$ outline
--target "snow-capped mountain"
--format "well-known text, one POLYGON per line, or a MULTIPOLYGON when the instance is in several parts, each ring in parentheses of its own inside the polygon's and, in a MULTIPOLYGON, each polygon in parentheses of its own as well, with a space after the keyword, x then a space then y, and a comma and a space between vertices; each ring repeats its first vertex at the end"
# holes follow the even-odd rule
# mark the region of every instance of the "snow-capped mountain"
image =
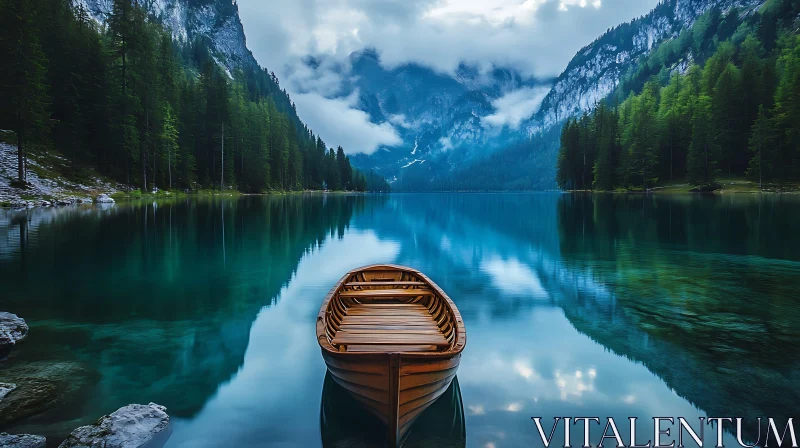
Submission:
MULTIPOLYGON (((542 131, 591 109, 600 101, 612 93, 624 75, 637 67, 641 59, 663 41, 677 37, 682 30, 692 26, 697 18, 714 7, 718 7, 723 14, 735 7, 751 11, 761 6, 766 0, 665 0, 644 17, 621 25, 610 30, 578 52, 558 78, 539 110, 523 127, 528 134, 542 131)), ((691 61, 692 55, 686 54, 682 66, 686 68, 686 62, 691 61)))
POLYGON ((390 122, 395 128, 404 142, 398 146, 383 148, 368 156, 362 154, 352 156, 354 165, 366 169, 374 169, 391 181, 413 168, 436 166, 435 171, 447 170, 480 157, 486 150, 499 145, 504 138, 503 131, 489 125, 483 120, 495 111, 493 102, 507 93, 526 87, 541 85, 540 81, 522 76, 512 69, 497 67, 487 71, 462 64, 454 75, 441 73, 417 64, 407 64, 391 69, 382 67, 377 53, 370 49, 351 54, 348 74, 351 81, 344 95, 357 91, 359 96, 358 108, 367 113, 374 123, 390 122))
MULTIPOLYGON (((512 141, 547 132, 570 118, 592 109, 601 100, 613 93, 625 75, 634 71, 648 54, 664 41, 678 37, 681 31, 693 26, 698 17, 716 6, 723 15, 733 7, 740 8, 747 14, 761 6, 766 0, 664 0, 645 16, 613 28, 579 51, 552 85, 539 110, 516 130, 505 128, 499 133, 486 125, 484 118, 495 110, 491 103, 508 91, 536 84, 530 80, 523 80, 511 70, 497 70, 488 78, 464 67, 455 77, 439 74, 414 65, 404 66, 389 72, 382 70, 374 53, 357 54, 353 65, 354 71, 361 77, 358 82, 362 92, 362 108, 377 122, 392 120, 393 114, 401 114, 404 122, 417 127, 406 127, 401 132, 404 143, 401 147, 383 149, 370 156, 358 156, 353 159, 357 165, 377 169, 389 179, 414 172, 414 183, 426 178, 444 178, 457 175, 461 168, 483 162, 483 158, 512 141), (426 163, 425 172, 420 174, 421 166, 426 163), (404 107, 398 106, 398 101, 405 101, 404 107)), ((682 55, 673 70, 685 70, 692 58, 691 54, 682 55)), ((554 158, 552 148, 531 148, 545 151, 554 158)), ((555 159, 547 165, 555 169, 555 159)))
MULTIPOLYGON (((257 65, 255 58, 247 47, 244 30, 238 14, 238 7, 235 1, 211 0, 192 1, 188 0, 143 0, 151 14, 157 17, 172 32, 174 39, 184 42, 202 39, 209 43, 213 56, 219 64, 231 71, 237 67, 248 65, 257 65)), ((113 0, 73 0, 73 4, 82 6, 99 22, 104 22, 112 9, 113 0)))

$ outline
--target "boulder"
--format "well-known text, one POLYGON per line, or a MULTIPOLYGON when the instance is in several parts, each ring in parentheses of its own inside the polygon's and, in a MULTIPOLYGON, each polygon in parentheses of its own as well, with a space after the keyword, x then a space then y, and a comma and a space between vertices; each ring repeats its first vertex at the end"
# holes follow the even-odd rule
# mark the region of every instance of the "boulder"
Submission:
POLYGON ((115 200, 106 194, 102 194, 98 196, 97 195, 96 202, 99 203, 113 203, 116 201, 115 200))
POLYGON ((13 435, 5 433, 0 433, 0 447, 15 448, 45 448, 46 444, 46 441, 45 437, 25 434, 21 435, 13 435))
POLYGON ((145 447, 149 448, 162 447, 172 433, 169 427, 169 418, 165 407, 151 403, 147 405, 132 404, 121 408, 109 415, 103 417, 93 424, 77 428, 70 435, 58 448, 92 448, 96 447, 111 448, 132 448, 145 447))
POLYGON ((16 384, 8 383, 4 383, 0 382, 0 401, 2 401, 5 396, 16 388, 16 384))
POLYGON ((18 360, 10 363, 0 363, 0 379, 5 385, 5 392, 3 397, 0 401, 0 429, 9 424, 54 408, 68 405, 88 385, 93 383, 94 375, 80 364, 72 361, 53 362, 43 361, 28 361, 18 360), (14 385, 13 390, 9 385, 14 385))
POLYGON ((24 339, 27 335, 29 328, 23 319, 11 313, 5 312, 0 312, 0 359, 4 359, 10 352, 16 343, 24 339))

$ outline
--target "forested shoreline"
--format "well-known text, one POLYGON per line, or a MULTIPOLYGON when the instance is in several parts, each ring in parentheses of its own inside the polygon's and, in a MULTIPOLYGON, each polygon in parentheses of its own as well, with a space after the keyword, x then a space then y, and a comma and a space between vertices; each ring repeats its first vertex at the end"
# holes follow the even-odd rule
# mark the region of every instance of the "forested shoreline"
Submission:
POLYGON ((180 42, 137 1, 113 0, 101 25, 81 6, 73 7, 69 0, 0 0, 0 50, 4 56, 4 69, 0 71, 0 129, 13 130, 19 153, 18 186, 25 187, 27 153, 33 148, 54 148, 75 162, 94 166, 99 173, 146 193, 158 189, 195 189, 236 190, 252 193, 314 189, 365 191, 388 191, 389 186, 381 176, 354 170, 343 148, 330 148, 298 119, 294 105, 274 74, 261 67, 245 64, 229 73, 209 51, 209 43, 202 40, 180 42))
POLYGON ((736 8, 724 15, 715 9, 701 17, 693 28, 685 31, 678 38, 665 42, 644 61, 638 73, 630 74, 613 95, 579 118, 568 120, 562 129, 556 177, 559 187, 565 190, 644 190, 671 182, 686 181, 702 190, 718 189, 717 181, 743 176, 759 185, 759 189, 783 190, 800 179, 800 37, 795 34, 794 23, 799 7, 791 0, 775 0, 767 3, 757 14, 741 19, 736 8), (695 61, 682 73, 667 69, 678 53, 695 55, 695 61))

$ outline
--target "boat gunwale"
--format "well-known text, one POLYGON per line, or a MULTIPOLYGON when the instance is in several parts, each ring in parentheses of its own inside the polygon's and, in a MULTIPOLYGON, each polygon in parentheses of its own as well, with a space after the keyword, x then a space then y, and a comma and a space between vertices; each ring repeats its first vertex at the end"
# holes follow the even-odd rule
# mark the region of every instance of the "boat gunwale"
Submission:
POLYGON ((460 355, 466 344, 466 331, 462 316, 452 299, 434 282, 423 273, 415 269, 405 266, 389 264, 374 264, 353 269, 347 272, 332 288, 325 297, 318 314, 316 324, 317 340, 322 350, 328 355, 339 357, 347 357, 351 359, 358 357, 367 359, 372 358, 384 357, 389 353, 395 353, 402 354, 403 359, 445 359, 460 355), (398 350, 383 352, 341 352, 334 348, 326 335, 327 313, 330 301, 352 275, 361 272, 371 270, 397 270, 406 272, 417 276, 424 282, 439 296, 443 299, 454 316, 456 329, 455 339, 451 347, 445 351, 413 352, 398 350))

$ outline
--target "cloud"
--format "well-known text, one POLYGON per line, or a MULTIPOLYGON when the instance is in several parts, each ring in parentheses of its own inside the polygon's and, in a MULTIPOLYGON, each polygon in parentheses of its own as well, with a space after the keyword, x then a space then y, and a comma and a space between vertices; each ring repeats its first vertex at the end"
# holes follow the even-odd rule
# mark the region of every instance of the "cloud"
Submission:
POLYGON ((250 46, 259 61, 281 76, 286 66, 307 55, 327 54, 344 58, 352 52, 366 47, 375 48, 381 55, 381 62, 390 67, 412 61, 443 71, 454 71, 461 61, 512 66, 531 76, 548 77, 558 75, 577 51, 611 27, 648 12, 657 4, 657 0, 343 0, 333 2, 323 0, 239 0, 238 4, 250 46))
POLYGON ((538 110, 544 98, 550 90, 550 86, 538 86, 522 88, 511 92, 491 102, 496 111, 492 114, 482 118, 482 122, 486 125, 497 127, 509 126, 513 129, 517 129, 522 121, 530 117, 538 110))
POLYGON ((357 97, 357 92, 347 97, 339 98, 328 98, 316 92, 297 94, 293 96, 298 113, 307 124, 313 129, 316 134, 321 136, 328 146, 341 146, 346 149, 348 154, 359 153, 371 154, 381 146, 397 146, 403 142, 393 126, 387 123, 376 124, 371 122, 367 114, 355 108, 357 97))
MULTIPOLYGON (((277 74, 283 86, 297 103, 305 103, 307 107, 301 107, 301 117, 329 144, 342 146, 349 152, 374 149, 374 145, 397 141, 397 130, 409 123, 394 117, 390 123, 374 125, 365 114, 346 113, 342 116, 322 115, 319 110, 347 112, 343 105, 356 106, 352 101, 334 101, 318 106, 309 102, 316 98, 334 99, 350 93, 345 91, 348 57, 352 52, 373 47, 380 55, 381 64, 388 69, 411 62, 421 64, 443 73, 453 73, 462 62, 485 67, 494 65, 516 69, 524 75, 542 79, 557 76, 577 51, 611 27, 646 13, 656 5, 658 0, 338 0, 334 2, 326 0, 238 0, 238 5, 250 48, 260 64, 277 74), (312 69, 307 66, 309 55, 325 63, 312 69), (346 131, 336 126, 346 122, 357 127, 346 131), (368 131, 362 135, 355 129, 368 131)), ((537 92, 525 91, 506 98, 495 106, 498 111, 485 123, 519 123, 518 114, 535 107, 537 92)))

